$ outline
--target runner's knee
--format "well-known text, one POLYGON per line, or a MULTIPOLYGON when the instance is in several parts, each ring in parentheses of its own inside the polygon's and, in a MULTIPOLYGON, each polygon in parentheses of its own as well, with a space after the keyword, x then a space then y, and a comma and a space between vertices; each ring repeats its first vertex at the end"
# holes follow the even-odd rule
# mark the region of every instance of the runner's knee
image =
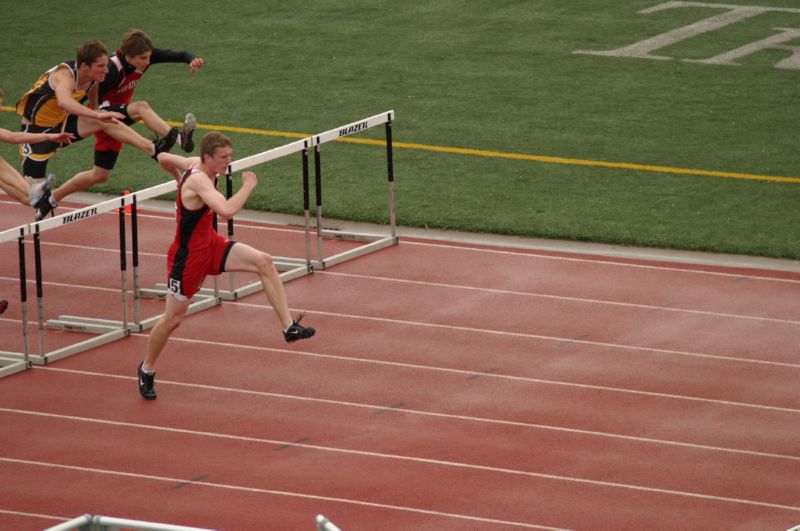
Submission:
POLYGON ((148 102, 144 101, 136 101, 131 103, 127 107, 127 113, 130 118, 136 121, 140 120, 143 116, 143 114, 148 112, 152 110, 152 109, 148 102))
POLYGON ((93 184, 97 184, 105 182, 111 177, 112 171, 98 166, 94 166, 92 174, 92 178, 93 184))
POLYGON ((164 317, 165 323, 168 328, 170 333, 176 329, 182 324, 185 314, 181 313, 179 314, 166 314, 164 317))
POLYGON ((263 252, 258 252, 256 259, 256 264, 259 270, 268 273, 276 272, 272 257, 268 254, 263 252))

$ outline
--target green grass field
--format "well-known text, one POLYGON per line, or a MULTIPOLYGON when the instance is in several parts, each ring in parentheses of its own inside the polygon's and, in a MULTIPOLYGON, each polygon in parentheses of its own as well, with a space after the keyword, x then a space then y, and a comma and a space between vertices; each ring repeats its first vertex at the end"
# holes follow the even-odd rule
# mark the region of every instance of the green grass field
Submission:
MULTIPOLYGON (((775 68, 775 63, 792 55, 789 50, 767 49, 742 58, 735 67, 682 61, 712 57, 775 34, 778 27, 797 27, 800 13, 771 11, 656 51, 674 59, 665 61, 576 54, 577 50, 613 50, 718 15, 724 11, 705 7, 670 9, 644 15, 638 11, 660 4, 659 0, 415 1, 411 2, 322 0, 307 5, 269 0, 211 4, 183 1, 118 5, 110 16, 105 3, 92 0, 76 4, 34 1, 3 6, 0 83, 7 96, 0 127, 17 129, 19 119, 9 108, 43 70, 72 56, 79 42, 96 37, 113 49, 126 29, 143 27, 160 47, 191 50, 206 59, 206 66, 194 77, 184 65, 155 65, 144 77, 135 98, 146 100, 167 120, 178 121, 190 110, 206 125, 312 134, 393 108, 398 222, 404 225, 800 259, 800 172, 796 115, 800 70, 775 68), (406 148, 403 144, 472 149, 500 154, 566 158, 568 163, 406 148), (623 165, 658 166, 673 170, 632 169, 623 165), (612 163, 608 168, 590 162, 612 163)), ((379 222, 387 220, 384 148, 336 142, 323 147, 326 217, 379 222)), ((247 206, 292 214, 303 210, 298 157, 257 168, 263 184, 247 206)), ((167 179, 154 163, 132 148, 125 148, 111 181, 97 190, 111 193, 143 188, 167 179)), ((92 165, 91 141, 85 141, 59 153, 50 163, 60 180, 92 165)), ((238 158, 290 142, 290 137, 231 132, 238 158)), ((747 5, 800 8, 790 0, 752 0, 747 5)), ((14 146, 0 146, 0 155, 17 164, 14 146)), ((380 127, 360 137, 382 139, 380 127)))

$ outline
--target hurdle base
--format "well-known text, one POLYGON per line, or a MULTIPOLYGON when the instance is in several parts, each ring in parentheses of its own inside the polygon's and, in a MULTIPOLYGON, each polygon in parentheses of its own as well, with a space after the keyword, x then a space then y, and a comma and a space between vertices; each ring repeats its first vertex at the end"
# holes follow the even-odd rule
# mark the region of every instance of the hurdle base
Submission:
POLYGON ((122 322, 118 321, 66 315, 62 315, 57 319, 51 319, 46 322, 47 327, 53 329, 87 333, 102 334, 117 331, 115 330, 126 329, 122 322))
POLYGON ((355 233, 344 233, 326 230, 321 232, 322 236, 343 240, 362 241, 371 242, 359 247, 330 256, 321 260, 312 261, 312 268, 323 270, 334 265, 374 252, 381 249, 395 245, 399 242, 399 237, 395 236, 390 236, 386 237, 355 233))
MULTIPOLYGON (((6 368, 14 372, 18 372, 34 365, 39 366, 109 343, 125 337, 129 335, 129 330, 117 327, 113 330, 74 344, 42 354, 29 354, 27 363, 24 353, 0 352, 0 377, 6 375, 6 368), (6 361, 14 362, 7 367, 3 366, 6 361)), ((77 330, 84 327, 91 328, 92 324, 88 326, 77 322, 69 323, 67 318, 66 326, 60 329, 71 330, 77 330)))
POLYGON ((31 361, 24 361, 24 355, 19 353, 4 352, 0 352, 0 378, 21 372, 32 367, 31 361))

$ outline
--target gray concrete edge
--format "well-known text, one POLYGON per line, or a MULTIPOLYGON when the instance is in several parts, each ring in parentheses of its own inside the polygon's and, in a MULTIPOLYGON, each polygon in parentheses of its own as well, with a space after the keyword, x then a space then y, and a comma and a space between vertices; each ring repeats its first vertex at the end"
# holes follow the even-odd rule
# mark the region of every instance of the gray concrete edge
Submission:
MULTIPOLYGON (((425 239, 444 242, 496 246, 508 248, 605 256, 613 258, 622 258, 687 264, 770 270, 800 273, 800 261, 744 255, 665 249, 632 247, 619 245, 524 237, 397 226, 397 236, 425 239)), ((239 220, 293 226, 303 226, 305 222, 302 216, 252 210, 243 210, 235 218, 239 220)), ((323 225, 327 229, 370 234, 386 234, 388 226, 323 218, 323 225)), ((111 197, 95 193, 81 192, 70 195, 67 200, 83 204, 90 204, 106 200, 111 197)), ((142 202, 142 208, 162 212, 174 212, 174 202, 152 199, 142 202)))

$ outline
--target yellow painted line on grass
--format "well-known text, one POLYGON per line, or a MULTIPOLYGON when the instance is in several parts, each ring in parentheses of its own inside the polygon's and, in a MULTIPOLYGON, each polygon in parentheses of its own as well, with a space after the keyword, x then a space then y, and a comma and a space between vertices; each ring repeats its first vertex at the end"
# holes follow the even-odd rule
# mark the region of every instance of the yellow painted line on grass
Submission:
MULTIPOLYGON (((611 162, 525 154, 489 151, 465 148, 427 145, 393 141, 393 147, 399 148, 475 156, 558 164, 625 169, 640 171, 717 177, 776 182, 800 183, 800 178, 794 177, 774 176, 718 171, 671 167, 619 162, 611 162)), ((307 134, 243 128, 218 125, 197 125, 202 128, 223 131, 293 138, 305 138, 313 135, 307 134)), ((341 142, 380 146, 385 146, 385 141, 347 137, 343 137, 336 140, 341 142)), ((181 125, 181 123, 175 122, 170 125, 181 125)))
MULTIPOLYGON (((394 141, 393 148, 407 149, 474 156, 557 164, 632 170, 639 171, 717 177, 761 181, 793 183, 800 183, 800 177, 773 176, 721 171, 715 171, 640 164, 620 162, 611 162, 548 156, 501 152, 465 148, 429 145, 394 141)), ((207 124, 198 124, 198 128, 207 130, 299 139, 311 136, 311 134, 207 124)), ((341 142, 368 145, 385 146, 385 141, 347 137, 343 137, 336 140, 341 142)), ((3 111, 16 111, 13 107, 0 107, 3 111)), ((169 125, 180 126, 182 122, 168 122, 169 125)))

